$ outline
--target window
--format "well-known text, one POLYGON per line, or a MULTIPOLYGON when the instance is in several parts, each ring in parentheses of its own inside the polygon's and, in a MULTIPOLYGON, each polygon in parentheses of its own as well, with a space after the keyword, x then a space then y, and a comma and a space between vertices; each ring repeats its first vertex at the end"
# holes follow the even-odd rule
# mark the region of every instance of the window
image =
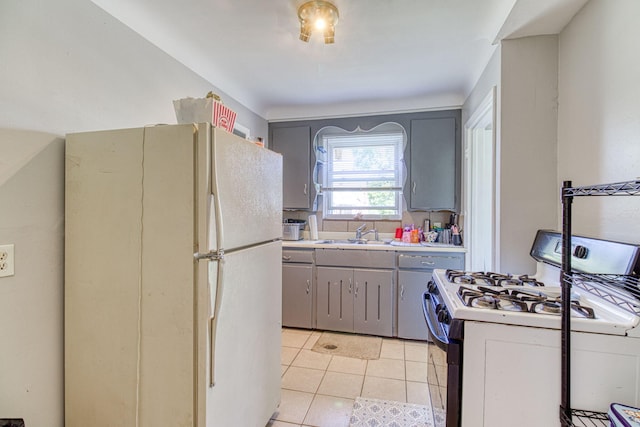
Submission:
POLYGON ((322 171, 320 175, 323 200, 323 217, 329 219, 351 219, 357 216, 363 219, 400 219, 402 211, 403 156, 406 134, 400 125, 393 123, 386 123, 368 132, 359 129, 351 133, 335 127, 322 129, 316 138, 318 158, 322 171))

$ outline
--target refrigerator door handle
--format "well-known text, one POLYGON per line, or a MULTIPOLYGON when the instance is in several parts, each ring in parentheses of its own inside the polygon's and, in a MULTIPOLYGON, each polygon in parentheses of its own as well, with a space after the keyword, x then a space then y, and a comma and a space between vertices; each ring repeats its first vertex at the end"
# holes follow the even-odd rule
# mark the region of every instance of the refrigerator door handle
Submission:
POLYGON ((215 386, 215 367, 217 328, 220 308, 222 300, 222 296, 224 284, 223 279, 223 262, 217 262, 217 276, 216 283, 214 307, 212 307, 213 311, 212 317, 210 319, 210 375, 210 379, 209 386, 210 388, 215 386))
POLYGON ((215 251, 211 251, 207 253, 200 253, 198 252, 194 253, 194 258, 197 260, 211 260, 215 261, 224 259, 224 249, 219 249, 215 251))

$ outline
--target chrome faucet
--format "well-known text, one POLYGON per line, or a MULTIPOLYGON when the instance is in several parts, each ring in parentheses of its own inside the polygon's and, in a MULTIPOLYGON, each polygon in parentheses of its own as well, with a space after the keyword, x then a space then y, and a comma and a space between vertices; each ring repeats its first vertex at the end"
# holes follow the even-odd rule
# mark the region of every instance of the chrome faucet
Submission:
POLYGON ((379 239, 379 235, 377 230, 376 229, 372 229, 367 231, 363 233, 363 229, 364 231, 366 227, 366 224, 362 224, 361 226, 356 229, 356 240, 360 240, 366 235, 371 233, 375 233, 374 237, 377 242, 379 239))
POLYGON ((377 241, 379 240, 379 235, 377 230, 376 229, 372 229, 367 231, 363 233, 362 233, 360 238, 364 237, 366 235, 371 233, 375 233, 374 236, 374 240, 377 241))

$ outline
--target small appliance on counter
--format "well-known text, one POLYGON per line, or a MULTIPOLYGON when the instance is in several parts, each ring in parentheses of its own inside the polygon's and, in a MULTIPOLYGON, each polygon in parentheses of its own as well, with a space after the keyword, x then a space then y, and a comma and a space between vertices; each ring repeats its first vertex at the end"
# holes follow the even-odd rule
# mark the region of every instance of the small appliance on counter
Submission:
POLYGON ((283 219, 283 234, 282 239, 288 241, 295 241, 303 239, 303 231, 306 224, 306 220, 294 219, 283 219))

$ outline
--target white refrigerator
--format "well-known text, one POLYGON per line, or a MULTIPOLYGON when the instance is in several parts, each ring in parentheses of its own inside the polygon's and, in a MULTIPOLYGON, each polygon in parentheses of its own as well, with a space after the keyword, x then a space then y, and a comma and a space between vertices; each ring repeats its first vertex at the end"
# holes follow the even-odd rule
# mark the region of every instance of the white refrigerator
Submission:
POLYGON ((65 418, 67 427, 132 426, 264 426, 275 411, 280 401, 282 156, 207 124, 186 124, 69 134, 66 141, 65 249, 65 418))

